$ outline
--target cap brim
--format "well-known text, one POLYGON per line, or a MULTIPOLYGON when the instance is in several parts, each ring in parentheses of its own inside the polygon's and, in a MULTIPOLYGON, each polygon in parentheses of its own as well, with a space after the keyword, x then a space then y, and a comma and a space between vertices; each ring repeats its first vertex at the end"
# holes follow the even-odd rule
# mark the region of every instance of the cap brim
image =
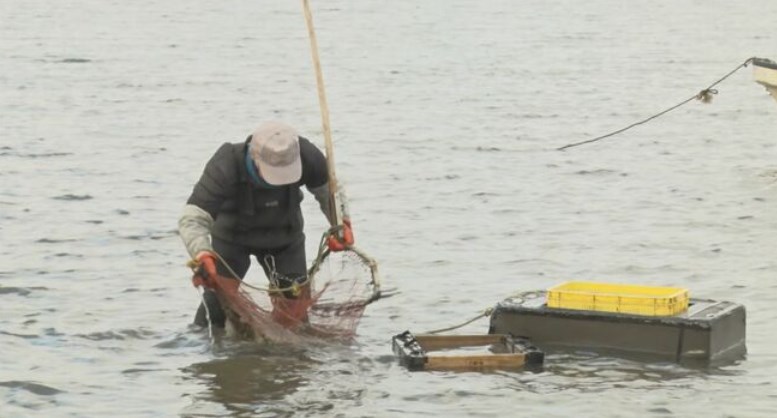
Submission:
POLYGON ((260 160, 257 163, 259 174, 264 181, 271 185, 278 186, 292 184, 297 182, 301 179, 302 169, 301 161, 298 157, 294 162, 285 166, 273 166, 265 163, 260 160))

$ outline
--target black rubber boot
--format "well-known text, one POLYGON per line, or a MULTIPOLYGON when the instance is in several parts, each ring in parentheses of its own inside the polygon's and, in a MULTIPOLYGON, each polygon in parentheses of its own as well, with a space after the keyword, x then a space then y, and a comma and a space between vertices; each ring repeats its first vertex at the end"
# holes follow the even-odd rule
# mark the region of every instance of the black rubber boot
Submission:
POLYGON ((207 312, 203 303, 201 303, 195 315, 194 324, 203 327, 208 327, 208 315, 210 318, 211 324, 217 327, 224 328, 226 319, 224 312, 214 292, 210 290, 205 290, 203 296, 205 303, 207 303, 207 312))

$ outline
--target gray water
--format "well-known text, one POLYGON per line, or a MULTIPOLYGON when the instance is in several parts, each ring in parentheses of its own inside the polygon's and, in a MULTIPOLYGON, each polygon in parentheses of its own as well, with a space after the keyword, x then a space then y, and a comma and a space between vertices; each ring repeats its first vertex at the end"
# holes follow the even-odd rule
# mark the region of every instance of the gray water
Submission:
MULTIPOLYGON (((241 141, 262 119, 284 119, 323 148, 320 113, 304 18, 300 1, 82 1, 0 0, 0 311, 0 417, 508 416, 557 417, 768 417, 777 407, 776 261, 777 201, 777 105, 744 68, 722 82, 712 104, 693 102, 624 134, 562 152, 555 148, 610 132, 684 101, 753 56, 777 59, 777 2, 772 0, 546 1, 312 1, 331 115, 338 177, 347 185, 357 244, 379 261, 385 285, 401 293, 368 307, 354 342, 293 349, 218 339, 188 326, 200 295, 190 284, 185 251, 176 232, 177 217, 206 160, 223 141, 241 141), (543 373, 410 373, 398 365, 390 347, 390 336, 405 330, 419 332, 459 324, 515 292, 544 289, 568 279, 688 287, 692 296, 740 302, 748 309, 747 359, 730 365, 702 370, 661 363, 641 363, 586 353, 549 353, 543 373)), ((304 202, 310 255, 326 224, 309 196, 304 202)), ((457 332, 485 333, 488 321, 480 319, 457 332)), ((247 280, 262 285, 265 277, 254 266, 247 280)))

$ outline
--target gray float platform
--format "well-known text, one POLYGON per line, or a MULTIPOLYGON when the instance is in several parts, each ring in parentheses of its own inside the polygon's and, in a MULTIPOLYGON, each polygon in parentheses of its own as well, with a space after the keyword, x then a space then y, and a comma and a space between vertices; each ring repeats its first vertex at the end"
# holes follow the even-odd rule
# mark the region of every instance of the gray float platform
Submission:
POLYGON ((616 354, 646 356, 650 359, 676 362, 689 365, 716 365, 742 359, 746 353, 746 312, 743 305, 731 302, 696 299, 691 298, 687 312, 678 315, 657 317, 604 312, 547 308, 545 304, 546 293, 541 291, 523 293, 504 300, 496 305, 490 319, 489 333, 509 335, 526 338, 546 353, 550 353, 554 347, 561 348, 586 349, 616 354))

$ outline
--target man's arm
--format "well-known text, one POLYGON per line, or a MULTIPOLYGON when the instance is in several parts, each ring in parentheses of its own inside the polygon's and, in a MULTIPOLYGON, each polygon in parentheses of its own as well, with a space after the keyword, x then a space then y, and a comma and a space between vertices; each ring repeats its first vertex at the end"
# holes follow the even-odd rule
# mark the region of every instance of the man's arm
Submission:
POLYGON ((308 189, 318 202, 321 210, 331 225, 335 223, 334 219, 334 215, 331 210, 329 190, 328 183, 324 183, 324 184, 318 187, 312 188, 308 187, 308 189))
POLYGON ((300 142, 303 161, 303 182, 319 203, 320 207, 332 226, 342 226, 342 229, 326 238, 330 251, 343 251, 354 244, 354 238, 344 193, 341 185, 331 194, 329 190, 328 173, 326 157, 311 143, 301 137, 300 142), (340 223, 332 209, 335 204, 339 206, 340 223), (331 202, 333 195, 338 201, 331 202))
POLYGON ((193 258, 203 251, 213 252, 210 237, 210 233, 219 210, 228 197, 234 194, 237 176, 231 144, 223 144, 208 162, 205 167, 201 177, 195 186, 182 212, 178 222, 179 234, 188 252, 193 258))
POLYGON ((210 239, 210 233, 214 220, 209 213, 197 206, 192 204, 186 204, 178 221, 179 234, 188 252, 193 259, 198 253, 205 251, 213 251, 210 239))
POLYGON ((326 157, 320 150, 307 139, 300 137, 300 149, 303 166, 302 182, 318 202, 321 210, 328 220, 331 226, 335 224, 335 215, 331 210, 326 157))

